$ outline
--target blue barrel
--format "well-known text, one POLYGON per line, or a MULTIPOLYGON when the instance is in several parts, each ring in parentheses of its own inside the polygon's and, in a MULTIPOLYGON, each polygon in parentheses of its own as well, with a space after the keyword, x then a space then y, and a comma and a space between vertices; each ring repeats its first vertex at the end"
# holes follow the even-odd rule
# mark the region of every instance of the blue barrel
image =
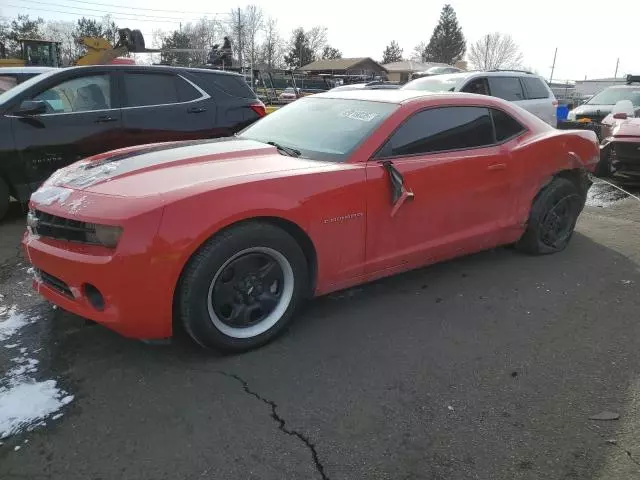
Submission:
POLYGON ((569 110, 568 105, 558 105, 557 108, 557 120, 559 121, 566 120, 568 116, 569 110))

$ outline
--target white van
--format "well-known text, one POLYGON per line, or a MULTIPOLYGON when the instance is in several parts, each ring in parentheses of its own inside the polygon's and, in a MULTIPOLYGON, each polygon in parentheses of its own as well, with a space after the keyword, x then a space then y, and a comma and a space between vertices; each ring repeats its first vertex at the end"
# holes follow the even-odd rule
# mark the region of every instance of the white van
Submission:
POLYGON ((438 75, 420 78, 407 83, 401 88, 411 90, 422 90, 428 92, 462 92, 489 95, 501 98, 512 102, 532 113, 553 127, 557 127, 557 109, 558 103, 553 93, 543 78, 529 72, 512 70, 497 70, 493 71, 473 71, 438 75))

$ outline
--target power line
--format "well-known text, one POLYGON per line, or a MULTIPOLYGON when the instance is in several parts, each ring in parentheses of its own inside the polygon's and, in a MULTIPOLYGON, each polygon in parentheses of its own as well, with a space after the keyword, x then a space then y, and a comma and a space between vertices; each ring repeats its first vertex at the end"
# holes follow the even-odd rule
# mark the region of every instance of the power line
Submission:
MULTIPOLYGON (((23 2, 32 3, 58 8, 59 7, 67 9, 71 9, 83 11, 91 11, 103 13, 107 15, 111 15, 111 12, 106 10, 86 8, 87 7, 78 7, 56 4, 56 3, 37 1, 39 0, 18 0, 23 2)), ((116 14, 120 14, 130 16, 155 19, 172 20, 180 20, 185 18, 177 18, 174 16, 162 16, 150 15, 138 14, 122 12, 115 12, 116 14)))
MULTIPOLYGON (((60 13, 79 17, 83 17, 104 18, 105 15, 101 15, 83 14, 75 12, 64 11, 39 8, 27 7, 23 5, 6 4, 6 6, 19 9, 29 8, 31 10, 47 12, 54 13, 60 13)), ((137 22, 158 23, 178 23, 181 19, 165 20, 148 20, 137 18, 137 16, 128 18, 117 16, 110 15, 110 18, 117 20, 121 20, 137 22)))
POLYGON ((84 4, 106 6, 126 9, 130 9, 150 11, 164 12, 175 13, 190 13, 194 14, 217 15, 229 15, 229 12, 213 12, 191 11, 184 11, 159 9, 138 7, 129 7, 106 3, 94 2, 87 1, 83 0, 66 0, 71 2, 84 4))

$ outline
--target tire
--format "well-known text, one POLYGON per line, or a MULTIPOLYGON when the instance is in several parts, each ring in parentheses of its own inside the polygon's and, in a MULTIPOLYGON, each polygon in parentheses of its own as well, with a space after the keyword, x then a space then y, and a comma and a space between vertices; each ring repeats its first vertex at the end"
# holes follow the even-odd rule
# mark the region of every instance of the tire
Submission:
POLYGON ((531 209, 527 226, 524 234, 516 244, 516 249, 522 252, 534 255, 539 255, 555 253, 564 250, 572 237, 577 219, 584 205, 586 197, 576 185, 575 183, 565 178, 556 177, 540 192, 534 201, 531 209))
POLYGON ((600 160, 597 165, 594 173, 596 177, 605 178, 609 177, 613 174, 612 157, 612 147, 610 146, 602 151, 600 160))
POLYGON ((309 280, 306 258, 299 244, 285 231, 268 223, 252 222, 233 227, 211 238, 192 257, 182 275, 179 288, 178 309, 180 319, 188 334, 201 346, 228 352, 242 352, 264 345, 281 333, 290 321, 308 289, 309 280))
POLYGON ((0 177, 0 221, 4 218, 8 211, 10 202, 10 195, 8 186, 4 180, 0 177))

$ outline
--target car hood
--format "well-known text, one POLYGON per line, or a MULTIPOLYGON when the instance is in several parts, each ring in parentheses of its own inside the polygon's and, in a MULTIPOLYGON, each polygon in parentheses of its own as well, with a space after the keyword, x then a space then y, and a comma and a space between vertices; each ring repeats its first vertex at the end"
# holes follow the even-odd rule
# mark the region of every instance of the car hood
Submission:
POLYGON ((619 122, 615 127, 613 131, 613 137, 638 137, 640 140, 640 118, 631 118, 619 122))
POLYGON ((288 175, 297 170, 315 168, 331 168, 332 163, 295 158, 282 155, 272 146, 249 140, 233 138, 153 144, 113 151, 86 159, 60 170, 50 177, 32 197, 35 202, 47 203, 62 190, 80 190, 105 195, 125 197, 146 197, 192 188, 206 184, 209 189, 245 181, 249 178, 258 179, 276 175, 288 175))

